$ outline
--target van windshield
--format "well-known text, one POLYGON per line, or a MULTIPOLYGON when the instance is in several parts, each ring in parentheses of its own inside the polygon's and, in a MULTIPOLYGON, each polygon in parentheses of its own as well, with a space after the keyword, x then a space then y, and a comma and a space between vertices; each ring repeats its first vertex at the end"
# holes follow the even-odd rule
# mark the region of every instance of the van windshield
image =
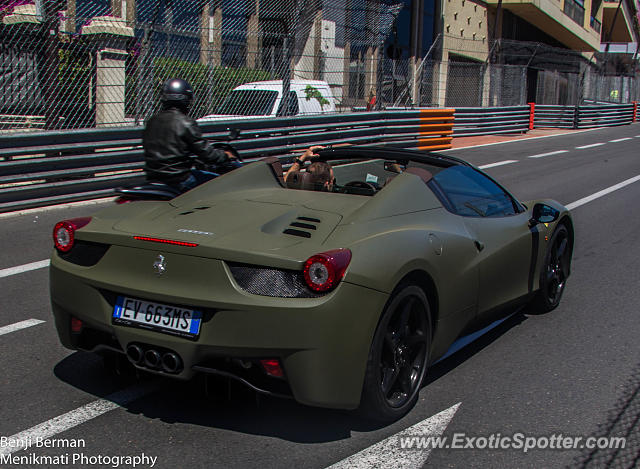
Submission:
POLYGON ((271 90, 233 90, 225 99, 221 105, 217 109, 216 114, 223 115, 245 116, 270 115, 273 109, 276 100, 279 92, 271 90))

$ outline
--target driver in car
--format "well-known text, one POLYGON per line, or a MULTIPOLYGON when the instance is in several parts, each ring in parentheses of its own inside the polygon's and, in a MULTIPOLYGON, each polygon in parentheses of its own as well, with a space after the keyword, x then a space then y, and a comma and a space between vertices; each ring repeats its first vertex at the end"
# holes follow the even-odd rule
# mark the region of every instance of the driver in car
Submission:
POLYGON ((333 170, 330 164, 324 161, 314 161, 305 167, 305 163, 319 156, 315 151, 325 148, 322 146, 311 146, 299 157, 295 159, 292 165, 285 174, 285 182, 293 174, 304 170, 312 176, 311 181, 314 185, 316 190, 321 191, 332 192, 335 185, 335 178, 333 170))

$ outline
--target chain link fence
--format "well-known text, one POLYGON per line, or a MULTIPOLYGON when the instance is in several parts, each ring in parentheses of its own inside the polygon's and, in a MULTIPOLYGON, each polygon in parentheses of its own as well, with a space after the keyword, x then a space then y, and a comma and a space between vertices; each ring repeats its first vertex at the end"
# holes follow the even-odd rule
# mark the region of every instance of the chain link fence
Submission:
POLYGON ((159 108, 160 85, 170 77, 184 78, 194 87, 193 117, 290 115, 402 107, 516 106, 532 101, 541 104, 578 104, 584 102, 628 102, 638 99, 640 87, 634 58, 619 54, 585 54, 534 43, 467 39, 445 35, 436 36, 424 57, 411 58, 407 47, 400 45, 398 38, 409 33, 398 29, 398 19, 406 4, 390 0, 85 0, 0 0, 0 131, 101 127, 140 125, 159 108), (263 82, 237 90, 242 84, 263 82))
POLYGON ((432 106, 465 107, 515 106, 529 103, 561 105, 577 105, 585 103, 628 103, 640 99, 640 76, 637 69, 637 59, 626 54, 582 53, 538 43, 515 41, 486 41, 444 36, 435 41, 434 46, 418 67, 420 79, 416 86, 411 78, 412 74, 410 60, 393 64, 393 73, 404 78, 400 82, 406 91, 393 101, 393 106, 432 106), (414 86, 422 87, 419 93, 411 94, 414 86))
POLYGON ((633 469, 640 466, 640 367, 636 367, 623 389, 623 394, 609 414, 606 423, 600 425, 595 434, 598 438, 625 438, 625 447, 584 449, 569 467, 584 469, 614 468, 627 469, 633 469))

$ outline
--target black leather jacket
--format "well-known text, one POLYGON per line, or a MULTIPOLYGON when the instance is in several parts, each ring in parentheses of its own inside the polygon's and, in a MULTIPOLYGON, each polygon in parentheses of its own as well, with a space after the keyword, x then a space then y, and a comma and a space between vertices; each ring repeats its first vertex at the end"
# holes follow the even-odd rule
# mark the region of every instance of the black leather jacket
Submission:
POLYGON ((206 165, 218 165, 229 161, 225 151, 216 148, 204 138, 198 125, 194 120, 176 108, 170 108, 164 110, 147 120, 143 135, 143 143, 145 162, 145 170, 148 180, 176 183, 185 180, 197 160, 206 165))

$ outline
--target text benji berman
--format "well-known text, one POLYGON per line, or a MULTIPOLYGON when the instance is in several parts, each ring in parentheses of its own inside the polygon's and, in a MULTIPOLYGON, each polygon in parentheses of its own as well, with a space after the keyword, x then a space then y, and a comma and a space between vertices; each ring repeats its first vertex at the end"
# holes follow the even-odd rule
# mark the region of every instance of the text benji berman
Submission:
POLYGON ((42 437, 33 438, 31 436, 20 438, 1 436, 0 439, 0 448, 20 448, 24 450, 30 447, 43 448, 86 448, 86 443, 84 439, 46 439, 42 437))

